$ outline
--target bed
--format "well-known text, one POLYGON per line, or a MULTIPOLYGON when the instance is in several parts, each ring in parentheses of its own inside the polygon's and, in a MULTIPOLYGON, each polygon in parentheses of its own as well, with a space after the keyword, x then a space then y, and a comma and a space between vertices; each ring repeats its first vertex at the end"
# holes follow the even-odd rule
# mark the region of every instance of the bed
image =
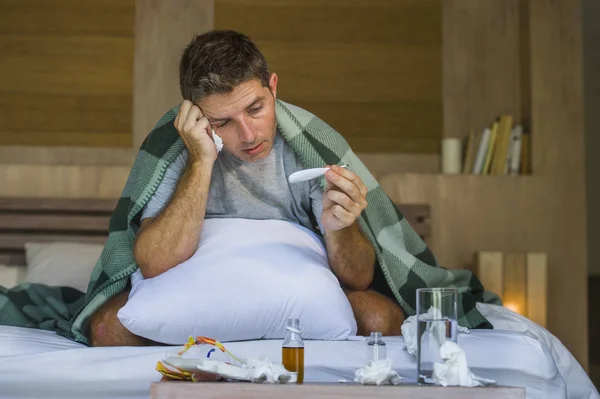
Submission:
MULTIPOLYGON (((73 342, 48 331, 0 326, 0 397, 23 398, 150 398, 150 385, 161 377, 155 369, 157 361, 177 351, 177 347, 148 347, 90 348, 73 342)), ((110 215, 115 204, 114 200, 82 199, 0 199, 0 264, 4 264, 4 270, 23 270, 12 283, 33 280, 71 285, 82 290, 105 239, 110 215)), ((478 375, 496 380, 501 385, 524 387, 528 399, 600 398, 584 371, 559 341, 546 330, 505 308, 482 304, 479 309, 495 325, 496 330, 476 331, 459 335, 459 344, 465 350, 471 370, 478 375)), ((356 369, 364 365, 364 340, 334 341, 306 341, 305 381, 310 382, 325 382, 352 381, 356 369)), ((394 362, 394 368, 408 383, 415 380, 416 360, 405 350, 403 337, 386 337, 388 353, 394 362)), ((281 340, 261 340, 227 343, 228 350, 250 357, 264 355, 276 360, 280 358, 281 340)), ((429 208, 425 205, 399 205, 401 210, 416 230, 427 242, 430 237, 429 208)))

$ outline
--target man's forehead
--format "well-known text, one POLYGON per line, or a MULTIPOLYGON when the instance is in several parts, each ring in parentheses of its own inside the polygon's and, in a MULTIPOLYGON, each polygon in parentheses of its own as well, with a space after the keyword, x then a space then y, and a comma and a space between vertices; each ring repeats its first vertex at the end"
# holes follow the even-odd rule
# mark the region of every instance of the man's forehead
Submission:
POLYGON ((216 120, 229 118, 238 113, 243 112, 248 108, 264 100, 265 96, 260 93, 253 92, 238 96, 230 96, 219 95, 219 97, 215 97, 211 96, 198 104, 208 118, 216 120))

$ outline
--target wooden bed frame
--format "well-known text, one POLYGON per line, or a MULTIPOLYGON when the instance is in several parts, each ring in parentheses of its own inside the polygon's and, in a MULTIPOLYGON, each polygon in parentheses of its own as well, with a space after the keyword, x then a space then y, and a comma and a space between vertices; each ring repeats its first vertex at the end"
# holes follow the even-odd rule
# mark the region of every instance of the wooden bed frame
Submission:
POLYGON ((0 198, 0 264, 11 265, 25 265, 24 245, 28 242, 55 242, 60 241, 90 243, 105 243, 108 232, 109 219, 117 200, 109 199, 79 199, 57 198, 0 198))
MULTIPOLYGON (((11 265, 25 265, 24 245, 28 242, 53 242, 60 241, 94 243, 104 243, 107 237, 110 216, 116 204, 117 199, 75 198, 0 198, 0 264, 11 265)), ((431 236, 429 205, 402 204, 397 206, 418 234, 427 242, 431 236)))

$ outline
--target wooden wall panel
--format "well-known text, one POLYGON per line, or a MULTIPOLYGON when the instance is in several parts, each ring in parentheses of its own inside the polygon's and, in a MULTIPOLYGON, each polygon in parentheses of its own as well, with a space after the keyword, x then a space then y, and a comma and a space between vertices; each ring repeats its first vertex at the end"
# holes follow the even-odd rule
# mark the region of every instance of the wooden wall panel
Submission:
POLYGON ((60 0, 49 2, 38 0, 7 0, 0 3, 0 115, 0 145, 26 145, 110 147, 131 147, 134 0, 60 0))
POLYGON ((27 132, 17 132, 9 131, 0 135, 0 144, 8 147, 17 146, 84 146, 91 149, 96 148, 129 148, 131 145, 131 133, 126 133, 98 132, 72 131, 74 132, 55 131, 43 132, 39 131, 27 132))
POLYGON ((216 0, 216 11, 215 22, 217 29, 231 23, 235 23, 235 29, 251 34, 253 39, 261 41, 276 39, 289 42, 311 42, 328 41, 348 43, 373 42, 395 44, 440 46, 441 14, 441 2, 437 0, 327 0, 216 0), (262 26, 258 30, 258 21, 262 26))
POLYGON ((395 149, 407 155, 418 154, 426 157, 437 153, 439 146, 439 129, 442 123, 441 111, 432 113, 432 109, 439 108, 439 104, 434 102, 402 101, 402 105, 398 105, 399 102, 387 102, 380 100, 364 102, 349 103, 339 100, 329 102, 325 101, 314 101, 310 100, 287 101, 301 105, 332 125, 349 140, 354 150, 364 152, 377 152, 393 154, 395 149), (398 134, 390 134, 390 126, 394 126, 398 134))
POLYGON ((42 166, 55 165, 86 165, 109 166, 131 166, 138 151, 130 148, 93 148, 82 146, 74 146, 62 147, 54 146, 50 147, 36 146, 0 146, 0 164, 7 165, 38 165, 42 166))
MULTIPOLYGON (((600 26, 597 22, 600 17, 600 3, 596 0, 586 0, 582 1, 583 8, 584 30, 584 68, 585 76, 584 81, 585 105, 586 175, 586 189, 588 219, 588 242, 592 245, 588 246, 589 275, 600 276, 600 253, 595 249, 600 242, 600 209, 596 204, 600 204, 600 159, 597 155, 600 151, 600 111, 600 61, 600 48, 597 41, 600 36, 600 26)), ((600 315, 592 311, 598 327, 600 327, 600 315)), ((596 300, 594 310, 600 305, 600 301, 596 300)), ((596 361, 600 366, 600 350, 596 361)), ((593 297, 600 298, 600 292, 593 297)), ((600 341, 595 346, 600 349, 600 341)), ((594 341, 590 340, 590 344, 594 341)))
POLYGON ((185 47, 191 40, 194 34, 200 34, 213 28, 214 0, 181 1, 175 6, 170 2, 162 0, 135 0, 135 60, 134 65, 133 144, 135 149, 139 146, 162 115, 171 108, 182 102, 179 86, 178 73, 180 57, 185 47))
POLYGON ((0 95, 0 143, 4 145, 66 146, 75 145, 97 147, 131 147, 131 95, 53 94, 44 94, 34 89, 27 93, 14 92, 8 95, 0 95))
POLYGON ((22 35, 1 35, 0 39, 3 61, 1 65, 0 86, 4 92, 51 94, 109 95, 131 95, 133 42, 131 38, 113 37, 22 35))
POLYGON ((0 34, 32 34, 55 35, 88 35, 132 37, 133 33, 133 1, 127 0, 122 1, 116 0, 55 0, 51 1, 41 0, 2 0, 0 18, 0 34))
POLYGON ((314 112, 346 137, 355 151, 382 152, 437 153, 442 132, 442 73, 441 55, 442 5, 440 0, 366 0, 344 1, 293 0, 284 2, 268 0, 215 0, 215 27, 221 29, 235 29, 247 34, 254 40, 265 55, 272 71, 279 75, 278 97, 314 112))
POLYGON ((548 243, 553 249, 552 254, 555 267, 550 269, 548 275, 549 293, 549 315, 548 324, 586 368, 588 363, 587 272, 587 259, 585 179, 585 166, 583 102, 582 12, 580 0, 563 0, 559 1, 529 0, 530 33, 531 118, 532 134, 532 156, 534 172, 543 178, 547 190, 544 204, 547 209, 546 217, 549 231, 548 243))
POLYGON ((45 197, 78 198, 119 198, 121 194, 130 171, 130 167, 126 166, 63 165, 0 165, 0 197, 45 197))
POLYGON ((520 15, 522 0, 477 0, 473 1, 457 0, 444 0, 443 4, 444 10, 443 81, 444 101, 443 105, 444 137, 465 137, 472 129, 481 129, 487 126, 502 113, 512 114, 516 122, 522 122, 521 87, 521 37, 522 33, 520 15))

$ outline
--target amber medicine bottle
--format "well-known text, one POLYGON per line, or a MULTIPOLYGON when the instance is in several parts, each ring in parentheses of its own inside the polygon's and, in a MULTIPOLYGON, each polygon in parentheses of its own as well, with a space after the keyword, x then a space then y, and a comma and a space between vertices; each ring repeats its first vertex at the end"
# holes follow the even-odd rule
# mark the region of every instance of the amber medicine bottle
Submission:
POLYGON ((282 363, 285 369, 292 373, 292 378, 290 382, 303 383, 304 375, 304 344, 299 326, 299 319, 288 319, 286 326, 286 334, 282 346, 282 363))

